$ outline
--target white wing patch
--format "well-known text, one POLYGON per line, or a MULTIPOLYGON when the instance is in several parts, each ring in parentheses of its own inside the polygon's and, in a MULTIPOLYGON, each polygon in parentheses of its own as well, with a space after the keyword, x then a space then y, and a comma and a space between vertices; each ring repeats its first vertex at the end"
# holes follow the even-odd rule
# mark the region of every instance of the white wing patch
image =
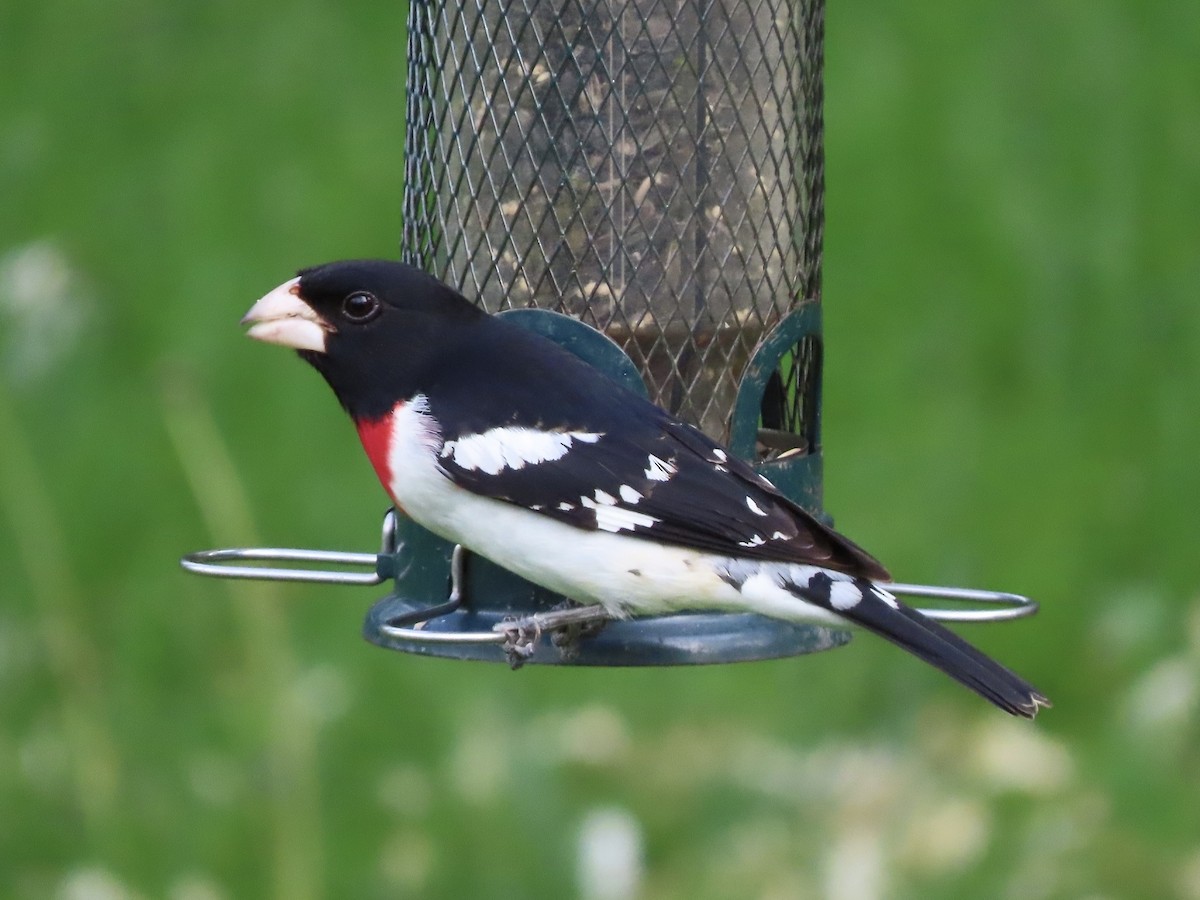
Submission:
POLYGON ((759 516, 767 516, 768 514, 755 502, 753 498, 747 495, 745 499, 748 507, 750 511, 759 516))
POLYGON ((622 485, 619 489, 621 500, 630 505, 635 505, 643 498, 643 494, 638 491, 629 485, 622 485))
POLYGON ((648 455, 648 466, 644 472, 647 479, 655 481, 667 482, 677 471, 677 467, 670 461, 664 460, 652 454, 648 455))
POLYGON ((565 456, 574 442, 595 443, 604 435, 599 433, 570 431, 543 431, 526 427, 508 426, 494 428, 484 432, 464 436, 445 443, 441 452, 442 458, 450 458, 461 468, 496 475, 505 469, 519 470, 528 465, 557 460, 565 456))
MULTIPOLYGON (((658 518, 618 506, 605 504, 602 500, 598 502, 584 496, 581 500, 581 506, 593 510, 596 518, 597 529, 614 533, 631 530, 638 527, 649 528, 661 522, 658 518)), ((597 495, 610 499, 609 495, 597 490, 597 495)))

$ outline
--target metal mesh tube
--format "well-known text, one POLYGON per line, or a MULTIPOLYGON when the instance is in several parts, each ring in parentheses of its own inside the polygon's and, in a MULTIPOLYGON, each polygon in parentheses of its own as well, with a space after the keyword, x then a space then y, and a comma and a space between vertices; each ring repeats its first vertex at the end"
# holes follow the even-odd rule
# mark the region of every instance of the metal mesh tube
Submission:
POLYGON ((722 438, 741 372, 760 337, 798 302, 819 299, 823 180, 821 94, 823 0, 462 0, 411 0, 403 258, 440 275, 490 310, 534 305, 572 314, 614 337, 643 372, 655 401, 722 438))

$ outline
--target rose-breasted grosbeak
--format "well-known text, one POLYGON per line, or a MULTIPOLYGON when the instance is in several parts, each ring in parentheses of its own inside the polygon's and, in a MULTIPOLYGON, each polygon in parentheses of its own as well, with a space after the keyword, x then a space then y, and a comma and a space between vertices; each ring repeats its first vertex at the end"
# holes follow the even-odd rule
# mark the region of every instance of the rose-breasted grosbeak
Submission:
POLYGON ((722 608, 826 625, 863 627, 906 649, 1012 714, 1031 717, 1048 702, 1040 691, 945 628, 899 602, 880 583, 891 579, 882 565, 851 541, 823 525, 712 439, 611 380, 550 340, 482 311, 449 287, 413 267, 385 261, 347 261, 306 269, 259 300, 244 318, 249 337, 294 348, 323 375, 354 422, 371 463, 397 508, 425 528, 575 602, 601 604, 612 617, 722 608))

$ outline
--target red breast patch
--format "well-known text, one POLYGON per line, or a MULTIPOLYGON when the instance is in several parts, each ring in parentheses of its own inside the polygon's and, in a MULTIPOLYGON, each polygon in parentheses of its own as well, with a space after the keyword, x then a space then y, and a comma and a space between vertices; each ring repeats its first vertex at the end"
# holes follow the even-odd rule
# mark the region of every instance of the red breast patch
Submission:
MULTIPOLYGON (((391 494, 392 474, 389 460, 392 435, 392 419, 394 410, 377 419, 356 421, 356 427, 363 447, 385 491, 391 494)), ((397 409, 401 408, 403 404, 398 404, 397 409)))

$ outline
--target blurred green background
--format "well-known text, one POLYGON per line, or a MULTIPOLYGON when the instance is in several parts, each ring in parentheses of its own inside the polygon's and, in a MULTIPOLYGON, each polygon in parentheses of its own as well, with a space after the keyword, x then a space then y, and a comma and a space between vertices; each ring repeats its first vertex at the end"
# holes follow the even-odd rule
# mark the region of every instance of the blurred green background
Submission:
POLYGON ((372 550, 385 501, 347 423, 318 376, 286 353, 245 341, 236 322, 253 300, 301 266, 344 256, 396 256, 400 229, 404 8, 384 4, 11 0, 0 13, 0 897, 79 900, 357 897, 1200 898, 1200 579, 1197 575, 1200 419, 1200 4, 834 1, 828 10, 825 497, 840 526, 907 579, 1018 590, 1044 602, 1036 620, 972 629, 970 637, 1038 683, 1057 703, 1032 725, 1012 721, 925 666, 875 639, 809 658, 699 670, 613 671, 509 670, 388 654, 359 641, 360 616, 379 590, 238 585, 186 576, 175 561, 185 550, 247 543, 372 550), (586 873, 594 854, 623 860, 596 886, 586 873))

